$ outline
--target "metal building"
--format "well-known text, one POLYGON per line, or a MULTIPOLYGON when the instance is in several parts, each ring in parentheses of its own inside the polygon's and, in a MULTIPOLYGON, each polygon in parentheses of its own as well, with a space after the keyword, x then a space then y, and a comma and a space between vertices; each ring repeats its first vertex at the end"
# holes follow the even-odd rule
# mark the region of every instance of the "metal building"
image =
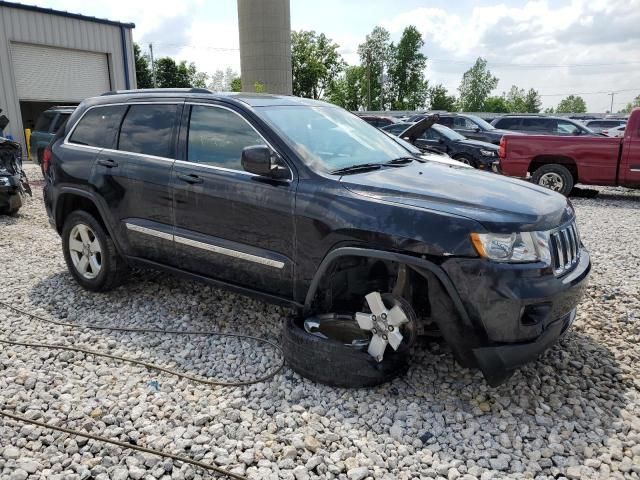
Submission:
POLYGON ((5 132, 24 145, 24 128, 32 128, 41 112, 54 105, 74 105, 88 97, 97 95, 110 90, 136 88, 132 33, 135 24, 118 22, 16 3, 0 1, 0 107, 11 122, 5 132))
POLYGON ((242 91, 255 91, 255 82, 263 84, 266 92, 280 94, 292 94, 292 84, 290 10, 290 0, 237 0, 241 64, 242 91))

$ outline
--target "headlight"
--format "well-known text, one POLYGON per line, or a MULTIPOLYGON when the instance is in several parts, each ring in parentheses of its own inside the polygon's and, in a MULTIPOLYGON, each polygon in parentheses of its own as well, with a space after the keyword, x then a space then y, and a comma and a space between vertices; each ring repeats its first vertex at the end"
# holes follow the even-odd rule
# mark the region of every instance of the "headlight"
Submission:
POLYGON ((483 233, 471 233, 471 240, 478 254, 484 258, 499 262, 516 263, 542 261, 549 265, 551 264, 551 258, 549 246, 550 241, 548 232, 522 232, 520 233, 505 234, 483 233))
POLYGON ((492 156, 496 156, 496 152, 491 150, 480 149, 480 154, 483 156, 491 157, 492 156))

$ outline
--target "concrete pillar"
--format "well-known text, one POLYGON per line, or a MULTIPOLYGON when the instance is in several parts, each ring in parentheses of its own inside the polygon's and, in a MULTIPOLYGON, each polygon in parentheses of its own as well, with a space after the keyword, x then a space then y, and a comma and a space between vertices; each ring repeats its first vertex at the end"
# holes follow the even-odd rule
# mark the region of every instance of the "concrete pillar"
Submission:
POLYGON ((237 0, 241 65, 242 91, 255 92, 255 82, 263 84, 266 92, 280 94, 292 94, 291 48, 290 35, 290 0, 237 0))

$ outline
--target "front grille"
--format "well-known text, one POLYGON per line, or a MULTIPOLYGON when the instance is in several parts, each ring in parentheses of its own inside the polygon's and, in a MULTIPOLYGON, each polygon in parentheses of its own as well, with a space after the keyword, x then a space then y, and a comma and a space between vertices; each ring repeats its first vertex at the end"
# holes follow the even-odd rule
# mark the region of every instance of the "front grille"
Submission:
POLYGON ((574 268, 578 261, 580 249, 580 240, 577 228, 574 221, 572 223, 552 233, 550 238, 551 242, 550 247, 554 271, 555 275, 561 275, 574 268))

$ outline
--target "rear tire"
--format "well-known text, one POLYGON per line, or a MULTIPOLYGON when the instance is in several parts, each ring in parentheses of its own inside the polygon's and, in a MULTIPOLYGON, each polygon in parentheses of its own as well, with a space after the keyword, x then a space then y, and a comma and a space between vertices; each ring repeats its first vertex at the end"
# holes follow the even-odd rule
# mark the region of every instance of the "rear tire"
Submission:
POLYGON ((548 164, 540 167, 535 170, 532 176, 533 183, 557 192, 567 196, 570 194, 574 186, 574 179, 572 174, 565 166, 558 164, 548 164))
MULTIPOLYGON (((128 268, 123 258, 118 254, 113 241, 100 223, 92 215, 85 211, 78 210, 71 213, 65 221, 62 231, 62 241, 64 257, 69 271, 76 281, 85 289, 96 292, 104 292, 112 290, 122 284, 128 272, 128 268), (95 244, 97 254, 92 255, 91 267, 87 268, 86 264, 81 264, 83 254, 79 252, 77 245, 78 240, 72 242, 71 236, 76 236, 78 231, 88 232, 91 244, 95 244), (81 265, 85 265, 83 269, 81 265)), ((87 242, 80 241, 85 245, 87 242)))
POLYGON ((290 318, 285 323, 281 338, 281 347, 288 365, 295 371, 307 379, 324 384, 338 387, 359 388, 375 386, 389 381, 407 371, 409 364, 409 354, 404 351, 395 352, 388 348, 383 360, 380 364, 363 349, 347 346, 338 341, 322 338, 307 332, 304 328, 304 320, 299 318, 290 318))

